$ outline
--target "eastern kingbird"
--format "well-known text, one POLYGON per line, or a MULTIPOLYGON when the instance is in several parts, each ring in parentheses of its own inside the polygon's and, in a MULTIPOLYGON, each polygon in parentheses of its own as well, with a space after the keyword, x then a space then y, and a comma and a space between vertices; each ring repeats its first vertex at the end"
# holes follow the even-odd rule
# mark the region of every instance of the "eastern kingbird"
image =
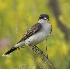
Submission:
POLYGON ((39 17, 38 22, 34 25, 26 32, 18 43, 8 51, 4 54, 2 55, 4 56, 9 54, 14 51, 20 47, 25 46, 33 46, 38 44, 44 40, 48 37, 48 34, 49 36, 52 30, 52 27, 50 23, 49 22, 49 16, 46 14, 41 14, 39 17))

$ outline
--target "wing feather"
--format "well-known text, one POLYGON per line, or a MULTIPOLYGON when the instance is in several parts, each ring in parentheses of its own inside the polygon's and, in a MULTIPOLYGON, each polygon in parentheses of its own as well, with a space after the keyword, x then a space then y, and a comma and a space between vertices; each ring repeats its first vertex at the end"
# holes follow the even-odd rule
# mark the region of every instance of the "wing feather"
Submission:
POLYGON ((21 41, 25 40, 31 36, 35 33, 39 31, 41 27, 41 25, 42 24, 38 23, 34 25, 23 35, 23 38, 17 43, 23 42, 21 41))

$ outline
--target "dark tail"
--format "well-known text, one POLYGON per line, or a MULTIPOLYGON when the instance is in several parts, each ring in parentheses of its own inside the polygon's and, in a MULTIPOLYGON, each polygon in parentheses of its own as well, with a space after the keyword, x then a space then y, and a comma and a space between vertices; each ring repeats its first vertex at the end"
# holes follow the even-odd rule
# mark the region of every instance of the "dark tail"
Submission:
POLYGON ((5 56, 16 50, 17 50, 18 47, 12 47, 9 51, 2 55, 3 56, 5 56))

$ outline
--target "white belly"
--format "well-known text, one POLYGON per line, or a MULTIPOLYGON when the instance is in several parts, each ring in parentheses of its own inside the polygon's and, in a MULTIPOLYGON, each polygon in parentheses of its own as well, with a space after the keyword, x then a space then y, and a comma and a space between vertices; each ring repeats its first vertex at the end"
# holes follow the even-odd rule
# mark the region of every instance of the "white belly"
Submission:
POLYGON ((51 30, 51 25, 49 24, 43 27, 42 28, 41 30, 33 35, 27 39, 25 41, 25 45, 28 46, 36 45, 43 41, 45 39, 46 39, 49 34, 50 34, 51 30))

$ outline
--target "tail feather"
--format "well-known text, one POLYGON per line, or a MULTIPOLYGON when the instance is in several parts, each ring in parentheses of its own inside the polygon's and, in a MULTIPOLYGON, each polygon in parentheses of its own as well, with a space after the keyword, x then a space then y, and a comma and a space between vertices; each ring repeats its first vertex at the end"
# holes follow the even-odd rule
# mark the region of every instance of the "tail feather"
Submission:
POLYGON ((18 47, 12 47, 11 49, 1 56, 5 56, 16 50, 17 50, 18 47))
POLYGON ((5 56, 11 53, 19 48, 19 47, 24 46, 24 41, 19 43, 18 43, 8 51, 4 54, 1 56, 5 56))

